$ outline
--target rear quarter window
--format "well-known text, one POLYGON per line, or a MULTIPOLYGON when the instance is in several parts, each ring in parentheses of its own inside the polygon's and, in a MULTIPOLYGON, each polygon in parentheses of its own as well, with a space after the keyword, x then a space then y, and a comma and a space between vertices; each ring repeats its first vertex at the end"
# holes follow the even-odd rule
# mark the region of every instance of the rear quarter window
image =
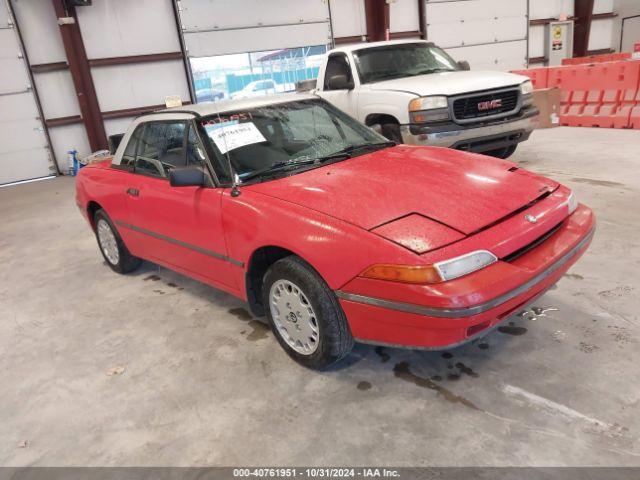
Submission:
POLYGON ((139 124, 136 128, 130 138, 123 153, 120 165, 124 167, 133 168, 135 163, 137 149, 140 137, 144 128, 144 124, 139 124))

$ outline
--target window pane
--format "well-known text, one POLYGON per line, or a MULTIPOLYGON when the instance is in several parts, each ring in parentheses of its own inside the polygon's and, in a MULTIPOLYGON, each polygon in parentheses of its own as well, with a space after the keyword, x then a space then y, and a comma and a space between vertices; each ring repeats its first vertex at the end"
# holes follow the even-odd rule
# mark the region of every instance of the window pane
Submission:
POLYGON ((203 119, 201 124, 208 137, 204 137, 219 163, 213 167, 218 171, 221 167, 223 179, 228 176, 228 162, 230 161, 235 171, 242 179, 247 176, 275 165, 291 165, 297 162, 307 162, 331 155, 348 147, 386 141, 382 137, 322 100, 305 100, 265 106, 237 112, 230 112, 203 119), (224 143, 226 135, 232 134, 234 128, 241 125, 246 125, 237 142, 230 147, 224 143))
POLYGON ((292 141, 303 141, 307 139, 319 139, 326 142, 340 142, 341 133, 336 127, 328 111, 321 108, 310 108, 306 109, 291 109, 288 113, 288 120, 284 128, 285 137, 292 141))
POLYGON ((410 43, 406 44, 394 44, 354 51, 354 56, 361 82, 366 83, 410 76, 421 75, 442 71, 454 71, 460 69, 455 61, 440 48, 424 43, 410 43))
POLYGON ((330 56, 327 64, 324 82, 324 90, 330 90, 328 83, 329 78, 335 75, 346 75, 348 81, 351 81, 352 79, 351 69, 347 60, 345 56, 341 54, 330 56))
POLYGON ((188 140, 187 147, 187 154, 188 164, 192 165, 205 166, 205 157, 204 150, 199 140, 194 128, 189 128, 188 140))
POLYGON ((228 98, 250 98, 258 96, 296 90, 296 86, 299 82, 312 83, 316 78, 326 50, 326 45, 315 45, 264 51, 240 53, 190 59, 194 80, 194 86, 197 102, 217 101, 228 98))
POLYGON ((123 154, 120 165, 128 167, 132 167, 135 161, 136 149, 141 134, 143 130, 144 125, 139 125, 135 130, 130 139, 123 154))
POLYGON ((174 123, 166 122, 150 122, 146 126, 141 140, 135 167, 137 172, 149 175, 166 178, 171 168, 185 166, 186 164, 186 157, 184 149, 184 138, 186 126, 184 122, 178 122, 174 123))

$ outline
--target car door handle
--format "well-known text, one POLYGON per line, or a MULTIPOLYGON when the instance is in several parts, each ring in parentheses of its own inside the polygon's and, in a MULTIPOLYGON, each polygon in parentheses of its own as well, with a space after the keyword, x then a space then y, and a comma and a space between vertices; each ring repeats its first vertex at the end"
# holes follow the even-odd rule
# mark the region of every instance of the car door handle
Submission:
POLYGON ((126 191, 127 194, 131 196, 138 197, 139 195, 139 190, 134 188, 128 188, 126 191))

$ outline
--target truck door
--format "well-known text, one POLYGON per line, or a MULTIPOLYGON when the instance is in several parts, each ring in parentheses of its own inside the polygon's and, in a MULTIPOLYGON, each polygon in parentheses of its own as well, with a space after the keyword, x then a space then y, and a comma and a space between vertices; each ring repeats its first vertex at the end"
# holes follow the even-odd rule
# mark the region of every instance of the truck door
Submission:
POLYGON ((329 79, 335 75, 345 75, 350 83, 355 84, 354 73, 346 54, 338 52, 330 55, 327 60, 327 64, 325 69, 321 96, 328 101, 349 115, 356 118, 358 114, 357 103, 357 92, 356 88, 346 89, 331 89, 329 79))

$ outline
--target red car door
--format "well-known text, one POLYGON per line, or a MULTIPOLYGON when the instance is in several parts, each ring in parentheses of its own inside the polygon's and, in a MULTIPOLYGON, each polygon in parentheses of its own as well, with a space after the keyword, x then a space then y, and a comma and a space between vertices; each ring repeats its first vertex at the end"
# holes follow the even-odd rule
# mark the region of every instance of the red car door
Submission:
POLYGON ((138 142, 134 173, 129 175, 130 185, 126 186, 129 223, 126 227, 134 238, 131 249, 134 254, 177 270, 227 290, 237 290, 233 277, 233 268, 241 268, 241 263, 228 258, 222 225, 221 202, 223 189, 212 187, 171 187, 168 178, 170 168, 198 164, 207 170, 204 151, 195 129, 188 121, 153 121, 146 123, 138 142))

